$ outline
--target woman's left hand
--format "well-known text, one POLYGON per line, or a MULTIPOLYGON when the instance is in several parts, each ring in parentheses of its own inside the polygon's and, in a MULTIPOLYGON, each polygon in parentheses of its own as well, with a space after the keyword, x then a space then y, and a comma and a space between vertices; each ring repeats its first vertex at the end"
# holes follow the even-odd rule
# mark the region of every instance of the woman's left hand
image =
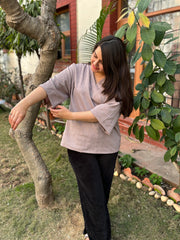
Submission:
POLYGON ((62 119, 67 120, 71 119, 70 118, 71 113, 66 107, 59 105, 57 105, 56 108, 52 109, 54 108, 50 108, 50 111, 53 116, 53 117, 62 119))

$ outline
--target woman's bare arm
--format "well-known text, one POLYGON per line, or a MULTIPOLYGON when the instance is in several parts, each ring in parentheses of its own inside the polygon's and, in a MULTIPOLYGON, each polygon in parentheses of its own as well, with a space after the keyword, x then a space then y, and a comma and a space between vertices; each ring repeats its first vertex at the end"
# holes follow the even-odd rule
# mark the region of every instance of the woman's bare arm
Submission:
POLYGON ((17 104, 11 111, 9 117, 9 122, 11 126, 12 129, 15 130, 19 124, 24 118, 26 114, 28 108, 36 103, 37 103, 42 100, 46 98, 47 96, 46 92, 42 87, 38 87, 34 90, 17 104))

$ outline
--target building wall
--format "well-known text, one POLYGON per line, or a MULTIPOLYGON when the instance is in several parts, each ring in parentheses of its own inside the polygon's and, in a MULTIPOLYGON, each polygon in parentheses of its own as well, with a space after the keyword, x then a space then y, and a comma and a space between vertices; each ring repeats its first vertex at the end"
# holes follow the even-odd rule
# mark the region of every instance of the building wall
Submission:
POLYGON ((86 31, 96 20, 99 16, 102 6, 102 0, 93 0, 89 1, 85 0, 77 0, 77 40, 81 39, 80 38, 86 31))

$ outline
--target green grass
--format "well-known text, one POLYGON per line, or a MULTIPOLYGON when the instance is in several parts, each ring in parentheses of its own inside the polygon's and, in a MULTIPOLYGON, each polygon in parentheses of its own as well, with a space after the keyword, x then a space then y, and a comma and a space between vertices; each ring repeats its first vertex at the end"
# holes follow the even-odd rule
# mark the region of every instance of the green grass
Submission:
MULTIPOLYGON (((53 209, 39 209, 36 202, 34 185, 25 162, 23 159, 15 141, 9 137, 8 133, 9 129, 8 118, 8 113, 0 113, 0 127, 1 131, 0 136, 0 198, 0 240, 66 240, 70 239, 77 240, 82 240, 83 221, 79 202, 79 198, 76 181, 74 174, 68 160, 66 150, 60 146, 60 141, 57 137, 52 135, 48 130, 43 130, 37 127, 34 128, 33 134, 33 138, 52 176, 53 182, 53 188, 55 199, 55 205, 53 209), (16 186, 12 185, 17 182, 16 186)), ((180 218, 176 219, 179 215, 175 212, 173 208, 166 205, 160 201, 149 196, 147 192, 138 189, 131 183, 122 181, 118 176, 113 181, 109 205, 112 227, 112 240, 175 240, 180 238, 180 218)))

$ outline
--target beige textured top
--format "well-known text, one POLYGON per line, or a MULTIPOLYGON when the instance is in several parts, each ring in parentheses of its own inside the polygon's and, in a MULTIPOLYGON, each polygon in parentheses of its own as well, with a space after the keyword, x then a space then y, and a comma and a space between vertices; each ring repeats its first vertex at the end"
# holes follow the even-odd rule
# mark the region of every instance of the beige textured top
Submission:
POLYGON ((89 64, 73 64, 43 84, 40 85, 46 92, 53 107, 61 103, 70 97, 70 111, 76 112, 85 111, 91 111, 98 121, 99 122, 94 123, 82 122, 84 121, 67 120, 65 129, 61 143, 62 146, 75 151, 89 153, 113 153, 119 151, 120 143, 120 134, 118 122, 120 115, 120 103, 113 99, 105 103, 107 96, 101 93, 103 89, 102 86, 103 80, 97 83, 89 64))

